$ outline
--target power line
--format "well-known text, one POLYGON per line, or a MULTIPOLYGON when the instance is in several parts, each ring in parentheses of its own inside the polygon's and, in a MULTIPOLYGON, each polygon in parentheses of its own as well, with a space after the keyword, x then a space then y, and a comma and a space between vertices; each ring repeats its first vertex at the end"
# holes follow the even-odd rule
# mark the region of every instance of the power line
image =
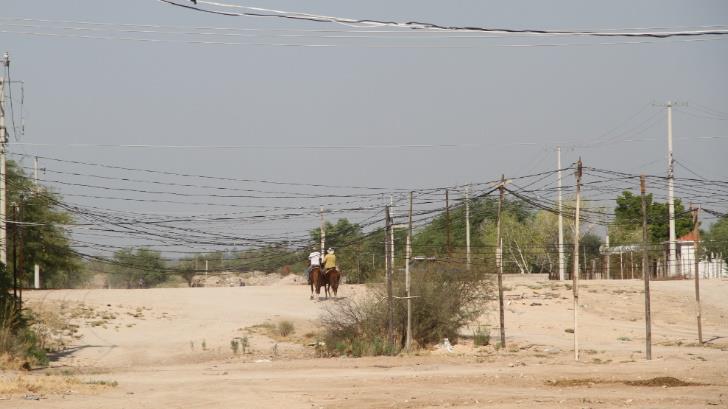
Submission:
POLYGON ((569 31, 561 30, 497 28, 473 26, 449 26, 432 23, 413 21, 411 20, 404 22, 368 19, 358 19, 279 10, 256 7, 243 6, 235 4, 197 0, 193 5, 180 3, 170 0, 156 0, 170 5, 180 7, 199 12, 238 17, 242 16, 279 18, 286 19, 344 24, 348 26, 355 25, 370 27, 393 27, 417 30, 432 30, 499 33, 506 34, 526 34, 556 36, 585 36, 608 37, 642 37, 663 38, 684 36, 727 35, 728 29, 709 29, 673 31, 644 31, 640 32, 628 31, 621 31, 617 32, 606 30, 598 31, 594 30, 582 31, 573 30, 569 31), (230 9, 247 10, 242 12, 233 12, 202 8, 198 4, 230 9))

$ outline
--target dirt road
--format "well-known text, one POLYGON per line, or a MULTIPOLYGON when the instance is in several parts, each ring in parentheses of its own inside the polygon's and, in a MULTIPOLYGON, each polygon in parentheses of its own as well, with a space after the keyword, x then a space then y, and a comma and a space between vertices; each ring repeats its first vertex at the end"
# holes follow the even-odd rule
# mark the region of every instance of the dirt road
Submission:
MULTIPOLYGON (((67 290, 30 293, 30 303, 35 310, 59 311, 78 327, 72 346, 54 360, 51 369, 25 376, 25 380, 71 375, 88 384, 119 383, 112 387, 100 387, 91 392, 39 393, 40 401, 25 400, 23 393, 7 393, 0 402, 0 407, 67 408, 375 408, 488 407, 511 408, 550 407, 558 408, 615 407, 654 408, 677 407, 728 407, 728 282, 716 280, 703 281, 703 332, 708 346, 697 346, 692 281, 653 282, 653 361, 644 361, 643 284, 639 281, 585 281, 581 288, 580 331, 581 361, 573 360, 572 308, 571 293, 566 285, 524 277, 507 278, 506 307, 507 349, 496 350, 491 346, 475 348, 468 339, 455 346, 452 353, 430 348, 408 356, 368 358, 314 358, 314 348, 304 345, 316 341, 316 321, 323 307, 335 307, 336 301, 310 302, 305 286, 251 286, 247 287, 131 290, 67 290), (273 327, 282 320, 292 321, 296 333, 286 338, 276 335, 273 327), (675 387, 670 379, 648 382, 649 386, 628 384, 628 382, 669 376, 691 385, 675 387), (230 340, 248 338, 252 353, 233 352, 230 340)), ((497 338, 497 310, 492 311, 473 324, 491 324, 493 339, 497 338)), ((346 297, 365 292, 364 287, 344 286, 339 294, 346 297)), ((5 373, 1 381, 10 382, 16 374, 5 373)))

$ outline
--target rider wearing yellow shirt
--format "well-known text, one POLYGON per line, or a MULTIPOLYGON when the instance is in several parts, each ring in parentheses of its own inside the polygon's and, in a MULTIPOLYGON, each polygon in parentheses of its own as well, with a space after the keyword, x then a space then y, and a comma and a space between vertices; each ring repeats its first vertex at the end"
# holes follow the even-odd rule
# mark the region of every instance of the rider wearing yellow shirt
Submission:
POLYGON ((335 269, 337 268, 336 261, 336 257, 334 253, 334 249, 333 248, 329 248, 323 260, 324 264, 324 269, 327 273, 330 269, 335 269))

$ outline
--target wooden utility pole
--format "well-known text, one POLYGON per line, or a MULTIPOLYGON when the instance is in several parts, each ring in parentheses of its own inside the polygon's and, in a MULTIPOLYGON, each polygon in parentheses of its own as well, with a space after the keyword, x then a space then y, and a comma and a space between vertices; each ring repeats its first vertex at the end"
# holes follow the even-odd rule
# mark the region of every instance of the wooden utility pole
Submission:
POLYGON ((574 314, 573 318, 574 330, 574 346, 575 360, 579 361, 578 327, 578 322, 579 294, 578 290, 579 268, 579 247, 580 235, 579 231, 580 223, 580 193, 582 173, 582 163, 580 158, 577 163, 576 180, 576 195, 575 214, 574 245, 574 254, 572 278, 573 300, 573 308, 574 314))
POLYGON ((18 211, 18 217, 16 221, 15 230, 17 231, 18 249, 18 257, 17 259, 19 275, 19 304, 22 309, 23 302, 23 280, 25 276, 24 269, 24 254, 23 249, 24 245, 23 240, 23 230, 22 226, 23 216, 23 204, 24 198, 21 193, 19 200, 19 204, 17 205, 18 211))
POLYGON ((394 206, 393 195, 390 195, 390 214, 391 222, 390 227, 391 225, 390 234, 390 265, 393 272, 394 272, 395 260, 395 234, 394 217, 395 219, 394 212, 394 206))
POLYGON ((605 240, 606 249, 607 249, 605 256, 606 276, 608 280, 611 279, 610 272, 610 251, 611 253, 609 239, 609 234, 607 233, 605 240))
POLYGON ((445 189, 446 214, 446 239, 448 259, 450 257, 452 252, 451 241, 451 224, 449 204, 449 190, 445 189))
POLYGON ((320 244, 321 250, 320 255, 322 259, 325 254, 325 234, 326 234, 325 230, 324 211, 323 207, 320 207, 320 244))
POLYGON ((652 360, 651 347, 651 317, 650 294, 650 275, 647 270, 648 266, 648 260, 647 251, 648 245, 647 222, 647 206, 646 195, 645 176, 641 174, 640 179, 641 202, 642 218, 642 271, 644 283, 645 309, 646 350, 646 360, 652 360))
POLYGON ((406 281, 407 313, 407 326, 405 347, 408 352, 411 348, 412 336, 412 306, 411 285, 410 266, 412 254, 412 249, 411 245, 412 241, 413 218, 413 192, 409 192, 409 205, 406 250, 406 263, 405 267, 406 281))
POLYGON ((392 273, 392 263, 390 251, 391 251, 390 242, 390 233, 393 229, 391 216, 390 215, 390 206, 385 206, 385 247, 386 269, 387 297, 388 318, 387 331, 387 341, 391 348, 394 346, 394 306, 393 302, 392 273))
POLYGON ((470 212, 469 193, 470 187, 469 185, 465 187, 465 223, 466 245, 466 268, 469 272, 471 267, 471 262, 470 225, 470 212))
MULTIPOLYGON (((13 268, 13 292, 14 300, 18 301, 18 288, 17 265, 16 255, 17 237, 17 229, 18 225, 15 223, 12 230, 13 236, 12 256, 13 268)), ((17 222, 17 207, 13 202, 12 207, 12 212, 13 222, 17 222)))
MULTIPOLYGON (((6 217, 7 206, 6 183, 6 153, 8 138, 5 123, 4 87, 6 79, 0 75, 0 263, 7 265, 7 228, 6 217)), ((5 70, 9 67, 10 60, 7 52, 3 55, 2 65, 5 70)))
POLYGON ((699 210, 701 208, 697 207, 693 209, 694 215, 694 236, 695 241, 694 256, 695 271, 694 275, 695 289, 696 311, 698 338, 700 344, 703 344, 701 313, 700 290, 699 257, 699 250, 700 234, 698 224, 699 210))
POLYGON ((500 340, 502 349, 506 347, 505 333, 504 316, 503 275, 503 262, 502 258, 503 252, 501 234, 501 216, 504 198, 505 182, 504 174, 502 175, 501 180, 498 186, 499 192, 499 197, 497 219, 497 242, 496 257, 497 277, 499 300, 499 313, 500 335, 500 340))

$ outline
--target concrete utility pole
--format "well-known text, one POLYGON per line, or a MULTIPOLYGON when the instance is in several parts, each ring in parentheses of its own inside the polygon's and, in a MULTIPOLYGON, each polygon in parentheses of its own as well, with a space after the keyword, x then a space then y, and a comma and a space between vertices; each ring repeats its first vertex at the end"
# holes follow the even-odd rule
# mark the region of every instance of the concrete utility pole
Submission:
POLYGON ((574 316, 573 322, 574 326, 574 344, 575 360, 579 360, 578 327, 578 321, 579 295, 578 290, 579 268, 579 243, 580 239, 579 235, 580 221, 580 194, 582 171, 582 163, 580 158, 577 163, 577 168, 576 177, 577 181, 576 186, 575 223, 574 236, 574 254, 572 278, 573 298, 574 306, 573 304, 574 316))
POLYGON ((469 272, 471 265, 471 255, 470 232, 470 217, 469 194, 470 187, 469 185, 465 187, 465 222, 466 244, 466 267, 469 272))
MULTIPOLYGON (((5 119, 4 88, 6 81, 4 76, 0 76, 0 263, 7 265, 7 234, 6 211, 7 207, 6 190, 6 145, 8 140, 5 123, 5 119)), ((6 51, 2 60, 4 71, 8 69, 10 61, 8 53, 6 51)))
POLYGON ((676 238, 675 225, 674 202, 674 168, 673 147, 672 124, 672 102, 667 102, 668 122, 668 201, 669 223, 669 261, 668 259, 670 276, 674 276, 676 273, 676 238))
POLYGON ((561 152, 560 147, 557 147, 557 162, 558 176, 557 175, 558 182, 558 255, 559 277, 561 281, 565 280, 565 266, 564 255, 563 232, 562 200, 562 187, 561 164, 561 152))
POLYGON ((501 216, 504 196, 505 185, 506 181, 503 174, 501 180, 497 187, 499 190, 499 197, 497 219, 497 244, 496 257, 497 277, 499 300, 499 313, 500 335, 500 340, 501 348, 505 348, 506 344, 505 341, 504 308, 503 283, 503 262, 502 258, 503 252, 503 248, 501 234, 501 216))
POLYGON ((410 265, 412 254, 412 247, 411 247, 413 223, 413 192, 409 192, 409 206, 406 249, 406 263, 405 267, 406 281, 407 313, 407 321, 406 340, 405 347, 408 352, 411 348, 412 336, 412 305, 411 286, 410 265))
POLYGON ((672 123, 672 108, 675 106, 685 106, 685 103, 677 103, 669 100, 665 105, 658 105, 667 108, 668 144, 668 201, 669 223, 669 250, 667 264, 668 276, 673 276, 677 274, 676 239, 674 200, 674 169, 672 123))
POLYGON ((651 347, 651 317, 650 294, 650 275, 648 271, 648 256, 647 251, 648 245, 647 222, 647 204, 646 195, 645 176, 641 174, 640 179, 641 202, 642 218, 642 236, 643 241, 642 248, 642 271, 644 282, 645 308, 646 349, 646 360, 652 360, 651 347))

